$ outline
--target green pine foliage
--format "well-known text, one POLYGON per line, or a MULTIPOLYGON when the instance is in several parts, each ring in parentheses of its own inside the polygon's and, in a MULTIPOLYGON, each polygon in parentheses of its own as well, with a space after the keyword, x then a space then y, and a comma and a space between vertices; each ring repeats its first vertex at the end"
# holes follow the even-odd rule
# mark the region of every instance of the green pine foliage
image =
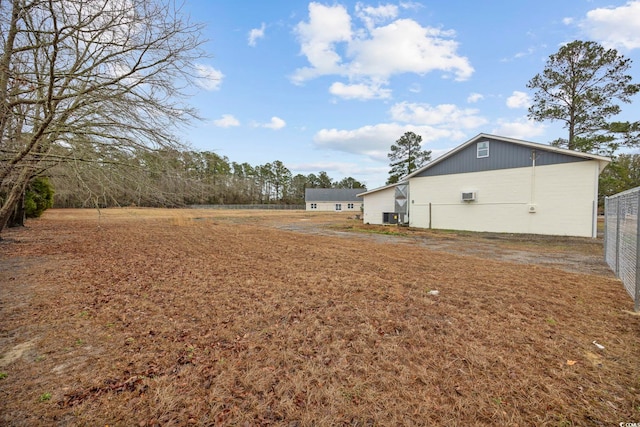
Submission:
POLYGON ((599 180, 599 190, 601 199, 606 196, 611 196, 620 192, 625 191, 640 186, 640 154, 621 154, 614 159, 600 175, 599 180))
POLYGON ((390 148, 388 155, 391 169, 389 172, 389 177, 386 184, 395 184, 403 177, 421 167, 431 160, 431 150, 422 150, 422 137, 412 132, 406 132, 403 136, 398 139, 390 148))
POLYGON ((556 121, 562 123, 568 131, 567 137, 553 141, 552 145, 579 151, 611 155, 621 147, 636 147, 640 142, 637 138, 638 123, 620 122, 610 121, 622 111, 617 102, 631 103, 631 97, 640 91, 640 85, 632 83, 632 76, 628 73, 631 66, 631 60, 621 55, 614 49, 606 49, 594 42, 586 41, 574 41, 561 47, 557 53, 550 56, 542 73, 536 75, 528 82, 527 87, 535 91, 532 105, 529 109, 529 118, 538 121, 556 121))

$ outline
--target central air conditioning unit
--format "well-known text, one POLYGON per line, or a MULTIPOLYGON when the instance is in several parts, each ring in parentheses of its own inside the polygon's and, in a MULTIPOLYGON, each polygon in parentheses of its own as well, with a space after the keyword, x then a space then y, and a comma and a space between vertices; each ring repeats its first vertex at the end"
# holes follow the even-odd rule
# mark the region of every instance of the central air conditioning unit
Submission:
POLYGON ((461 200, 465 202, 471 201, 475 201, 476 199, 476 192, 462 192, 461 195, 461 200))

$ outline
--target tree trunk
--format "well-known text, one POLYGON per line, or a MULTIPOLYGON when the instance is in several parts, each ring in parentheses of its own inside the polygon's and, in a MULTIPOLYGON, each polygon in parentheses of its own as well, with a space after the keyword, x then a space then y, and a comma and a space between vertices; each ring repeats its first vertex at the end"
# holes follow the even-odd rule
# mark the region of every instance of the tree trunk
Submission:
POLYGON ((25 192, 22 193, 7 223, 7 227, 23 227, 25 222, 25 214, 26 216, 25 207, 25 192))
POLYGON ((31 175, 31 172, 29 168, 24 168, 19 175, 7 194, 0 208, 0 233, 4 230, 15 210, 17 205, 21 200, 31 175))

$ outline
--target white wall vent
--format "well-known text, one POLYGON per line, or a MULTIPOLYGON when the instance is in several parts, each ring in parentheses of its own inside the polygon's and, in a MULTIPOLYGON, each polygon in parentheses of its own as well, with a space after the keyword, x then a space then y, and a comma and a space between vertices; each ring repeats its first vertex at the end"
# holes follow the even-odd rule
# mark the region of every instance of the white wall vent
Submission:
POLYGON ((462 192, 461 195, 461 200, 464 201, 475 201, 476 199, 476 192, 462 192))

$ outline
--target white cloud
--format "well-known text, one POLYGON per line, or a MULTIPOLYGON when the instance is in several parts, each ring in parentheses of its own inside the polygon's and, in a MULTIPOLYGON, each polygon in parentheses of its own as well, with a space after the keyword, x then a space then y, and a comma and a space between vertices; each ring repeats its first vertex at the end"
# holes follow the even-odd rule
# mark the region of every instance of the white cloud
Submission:
POLYGON ((452 104, 441 104, 434 107, 428 104, 400 102, 392 106, 390 110, 392 120, 419 125, 439 126, 454 129, 458 128, 463 129, 474 129, 487 123, 486 119, 478 115, 479 110, 475 109, 461 109, 452 104))
POLYGON ((249 46, 255 47, 256 45, 257 40, 264 37, 264 35, 266 27, 265 23, 262 23, 260 28, 258 29, 251 29, 248 36, 248 42, 249 46))
POLYGON ((435 71, 442 71, 445 76, 460 80, 467 80, 474 71, 467 58, 457 54, 458 44, 454 39, 455 32, 433 27, 424 27, 414 20, 408 19, 396 19, 398 8, 392 5, 386 5, 375 7, 366 7, 359 3, 356 7, 356 15, 365 22, 365 27, 352 27, 351 17, 345 8, 340 5, 328 6, 313 2, 309 6, 309 21, 298 23, 295 29, 301 48, 301 52, 309 62, 309 66, 297 69, 290 78, 294 83, 300 84, 310 79, 325 75, 337 75, 347 77, 350 84, 387 85, 390 77, 397 74, 412 73, 422 75, 435 71), (380 23, 394 19, 385 25, 380 23))
POLYGON ((269 128, 269 129, 278 130, 283 128, 286 126, 286 122, 282 119, 278 117, 274 116, 275 117, 272 117, 270 122, 262 125, 262 127, 269 128))
POLYGON ((455 139, 459 140, 464 137, 464 133, 460 131, 429 126, 392 123, 373 124, 350 130, 328 129, 321 129, 314 137, 314 145, 319 148, 369 156, 372 160, 387 162, 387 156, 390 146, 403 134, 410 131, 422 136, 423 144, 440 139, 455 139))
POLYGON ((110 76, 118 78, 122 78, 123 83, 133 86, 134 85, 139 84, 143 81, 144 75, 139 72, 132 72, 131 67, 119 62, 115 62, 112 64, 105 64, 106 71, 110 76))
POLYGON ((398 6, 390 4, 385 5, 381 5, 377 7, 367 6, 362 3, 358 2, 355 7, 357 16, 364 22, 367 28, 373 28, 378 23, 385 22, 398 16, 398 6))
MULTIPOLYGON (((455 148, 457 147, 455 146, 451 146, 451 147, 436 149, 432 150, 432 154, 431 156, 432 160, 434 160, 449 152, 455 148)), ((455 141, 459 144, 461 142, 459 141, 455 141)))
POLYGON ((354 129, 323 129, 316 133, 313 140, 316 147, 322 149, 326 149, 368 156, 371 160, 386 162, 390 146, 403 134, 410 131, 422 136, 423 146, 428 149, 428 144, 435 141, 449 140, 457 143, 467 137, 467 131, 486 124, 487 120, 475 109, 461 109, 454 105, 448 104, 433 106, 426 104, 402 102, 392 106, 389 111, 391 122, 364 126, 354 129))
POLYGON ((218 127, 228 128, 229 127, 239 126, 240 124, 239 120, 236 119, 233 115, 229 114, 223 114, 221 118, 213 121, 213 124, 218 127))
POLYGON ((529 120, 525 117, 514 121, 498 120, 498 126, 491 131, 494 134, 517 139, 532 140, 532 138, 540 135, 544 133, 545 127, 543 124, 529 120))
POLYGON ((533 55, 539 48, 545 48, 547 44, 540 44, 542 45, 529 47, 526 50, 517 52, 511 57, 502 58, 500 61, 503 62, 509 62, 522 58, 533 55))
POLYGON ((202 88, 206 90, 212 91, 217 90, 220 88, 224 74, 220 71, 208 65, 200 64, 196 64, 196 70, 198 77, 196 84, 202 88))
POLYGON ((349 65, 349 76, 356 76, 380 78, 385 79, 392 75, 410 72, 418 74, 424 74, 437 70, 453 74, 456 80, 467 80, 474 71, 466 58, 455 54, 459 43, 447 38, 452 36, 453 32, 445 31, 437 28, 423 27, 415 21, 408 19, 399 19, 390 24, 383 27, 376 27, 370 31, 369 37, 351 40, 348 51, 353 55, 353 60, 349 65))
POLYGON ((292 78, 294 82, 301 83, 306 80, 325 74, 341 74, 341 57, 335 50, 335 44, 339 42, 348 42, 351 38, 351 18, 344 7, 340 5, 328 6, 313 2, 309 6, 309 22, 301 22, 297 24, 295 31, 301 44, 301 53, 305 55, 311 66, 297 70, 292 78))
POLYGON ((478 93, 471 93, 467 98, 467 103, 475 103, 485 98, 484 97, 482 94, 478 93))
POLYGON ((356 84, 346 85, 340 82, 336 82, 331 85, 329 90, 331 94, 338 96, 345 99, 359 99, 363 100, 372 99, 383 99, 390 98, 391 94, 391 90, 382 88, 378 85, 356 84))
POLYGON ((515 60, 516 59, 532 55, 535 51, 535 48, 531 47, 529 47, 526 51, 522 51, 518 52, 514 55, 515 60))
POLYGON ((400 1, 399 4, 403 9, 409 9, 418 10, 422 8, 424 8, 424 6, 422 3, 409 1, 400 1))
POLYGON ((628 1, 624 6, 620 6, 615 8, 600 8, 594 9, 588 12, 585 19, 579 23, 579 27, 584 31, 592 38, 598 41, 606 47, 633 49, 640 48, 640 0, 628 1))
POLYGON ((507 98, 506 105, 510 108, 514 109, 521 108, 527 108, 531 105, 531 101, 529 96, 527 93, 519 91, 513 91, 512 95, 507 98))
POLYGON ((562 23, 566 25, 570 25, 574 22, 574 18, 570 17, 565 17, 567 18, 563 18, 562 23))

